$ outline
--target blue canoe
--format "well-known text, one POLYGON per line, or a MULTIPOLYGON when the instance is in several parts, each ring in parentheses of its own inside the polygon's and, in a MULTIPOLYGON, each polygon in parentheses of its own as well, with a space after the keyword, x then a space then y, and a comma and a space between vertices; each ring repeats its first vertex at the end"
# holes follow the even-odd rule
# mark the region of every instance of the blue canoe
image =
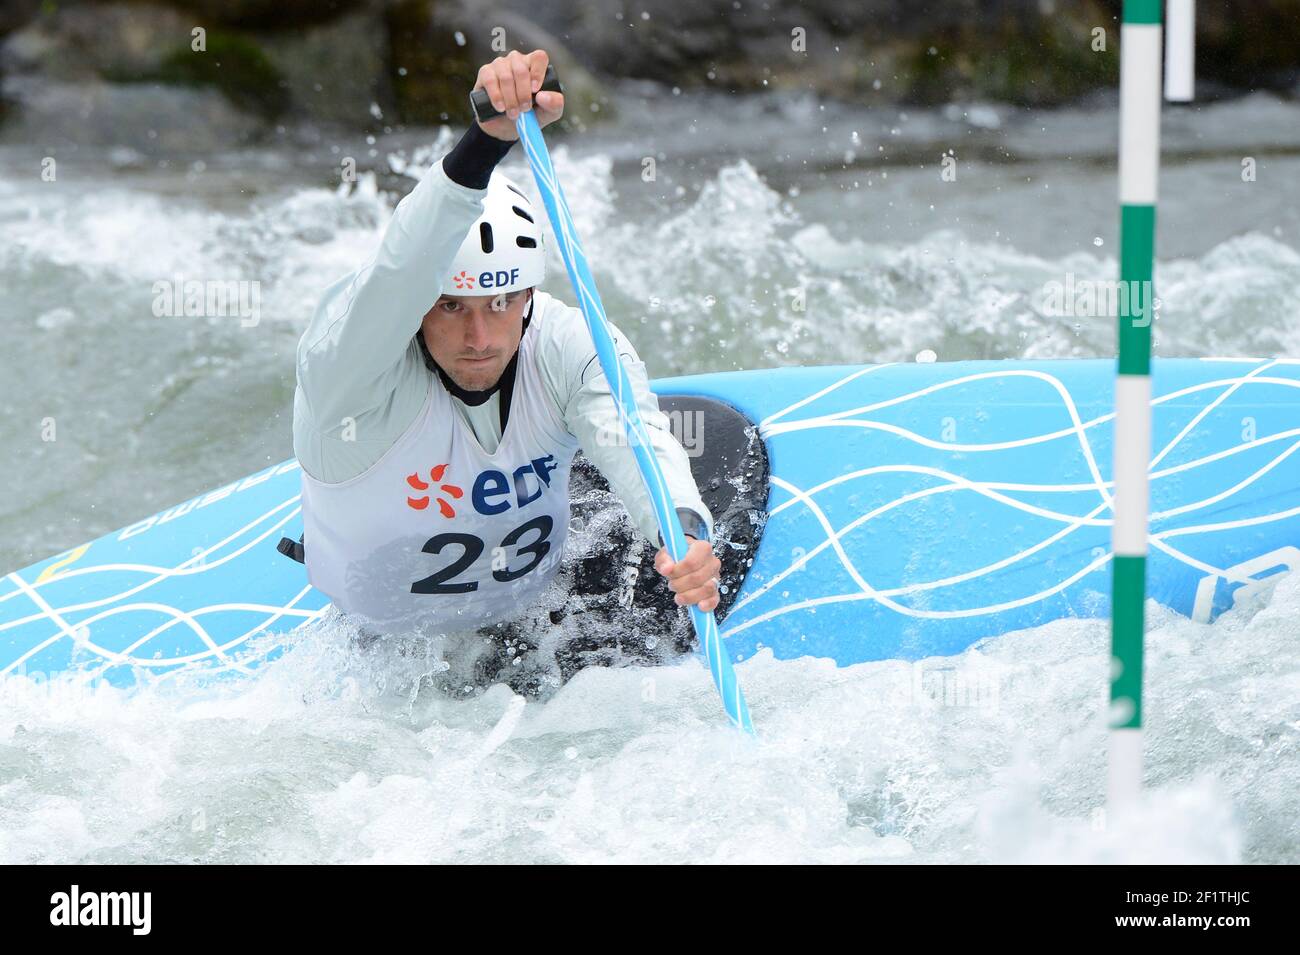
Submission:
MULTIPOLYGON (((765 520, 744 583, 728 605, 720 630, 732 658, 740 661, 767 647, 778 657, 823 656, 841 665, 888 658, 914 659, 959 652, 983 638, 1065 617, 1099 617, 1109 614, 1114 362, 1106 359, 784 368, 661 379, 652 386, 665 402, 678 395, 716 402, 745 416, 766 453, 765 520)), ((121 686, 182 672, 247 673, 278 650, 275 637, 317 618, 329 601, 308 584, 303 566, 276 550, 281 539, 301 534, 298 466, 289 460, 4 577, 0 584, 0 672, 50 675, 71 669, 121 686)), ((1231 605, 1237 593, 1300 561, 1300 360, 1191 359, 1154 362, 1149 596, 1187 616, 1207 621, 1231 605)))

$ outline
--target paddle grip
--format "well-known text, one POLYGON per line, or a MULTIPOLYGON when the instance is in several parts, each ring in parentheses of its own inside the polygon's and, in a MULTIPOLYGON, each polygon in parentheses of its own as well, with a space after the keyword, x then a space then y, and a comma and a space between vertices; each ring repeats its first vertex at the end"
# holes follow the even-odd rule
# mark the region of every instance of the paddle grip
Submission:
MULTIPOLYGON (((471 106, 477 121, 482 123, 504 115, 503 111, 499 111, 492 105, 488 92, 484 89, 480 88, 472 91, 470 95, 471 106)), ((548 91, 564 93, 560 83, 553 64, 548 65, 539 91, 548 91)))

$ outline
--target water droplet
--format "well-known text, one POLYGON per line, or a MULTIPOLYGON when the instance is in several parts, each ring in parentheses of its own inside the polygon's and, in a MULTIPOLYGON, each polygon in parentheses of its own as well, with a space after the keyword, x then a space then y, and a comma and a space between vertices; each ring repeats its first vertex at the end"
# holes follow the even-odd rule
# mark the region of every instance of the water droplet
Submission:
POLYGON ((1109 709, 1109 723, 1112 728, 1121 727, 1130 722, 1135 711, 1135 704, 1131 698, 1123 697, 1112 702, 1109 709))

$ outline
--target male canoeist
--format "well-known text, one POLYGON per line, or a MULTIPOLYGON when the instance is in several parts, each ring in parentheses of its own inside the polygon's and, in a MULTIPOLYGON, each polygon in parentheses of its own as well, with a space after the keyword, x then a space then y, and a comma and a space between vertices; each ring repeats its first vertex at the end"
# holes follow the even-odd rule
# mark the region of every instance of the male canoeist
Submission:
MULTIPOLYGON (((535 105, 541 127, 561 118, 563 94, 539 91, 549 57, 539 49, 527 55, 514 51, 481 67, 476 84, 505 115, 471 127, 398 205, 372 260, 328 287, 298 348, 293 442, 301 467, 305 561, 311 582, 374 632, 436 628, 460 631, 507 619, 534 603, 557 571, 569 523, 569 465, 579 448, 598 467, 648 540, 659 538, 655 519, 581 312, 537 290, 546 273, 541 218, 522 192, 495 168, 517 139, 515 118, 535 105)), ((673 437, 634 348, 616 328, 611 328, 688 539, 688 554, 675 565, 662 547, 654 559, 680 604, 712 611, 718 603, 720 563, 711 549, 712 518, 696 487, 683 446, 673 437)))

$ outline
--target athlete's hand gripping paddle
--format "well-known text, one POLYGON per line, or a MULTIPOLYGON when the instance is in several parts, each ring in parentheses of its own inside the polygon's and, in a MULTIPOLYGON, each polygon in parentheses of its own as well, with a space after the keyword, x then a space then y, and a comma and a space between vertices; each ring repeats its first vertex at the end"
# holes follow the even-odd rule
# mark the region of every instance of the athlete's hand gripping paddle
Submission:
MULTIPOLYGON (((541 130, 532 109, 518 114, 516 126, 539 191, 547 211, 579 305, 593 339, 597 356, 611 390, 627 440, 636 460, 668 552, 675 562, 686 557, 687 543, 652 444, 636 404, 634 392, 607 326, 606 316, 562 190, 555 173, 541 130)), ((721 642, 714 614, 691 605, 690 614, 713 679, 727 713, 734 724, 752 735, 753 731, 749 711, 730 660, 721 642)), ((470 102, 480 123, 499 115, 485 89, 472 92, 470 102)), ((562 92, 553 66, 548 66, 540 89, 562 92)))

